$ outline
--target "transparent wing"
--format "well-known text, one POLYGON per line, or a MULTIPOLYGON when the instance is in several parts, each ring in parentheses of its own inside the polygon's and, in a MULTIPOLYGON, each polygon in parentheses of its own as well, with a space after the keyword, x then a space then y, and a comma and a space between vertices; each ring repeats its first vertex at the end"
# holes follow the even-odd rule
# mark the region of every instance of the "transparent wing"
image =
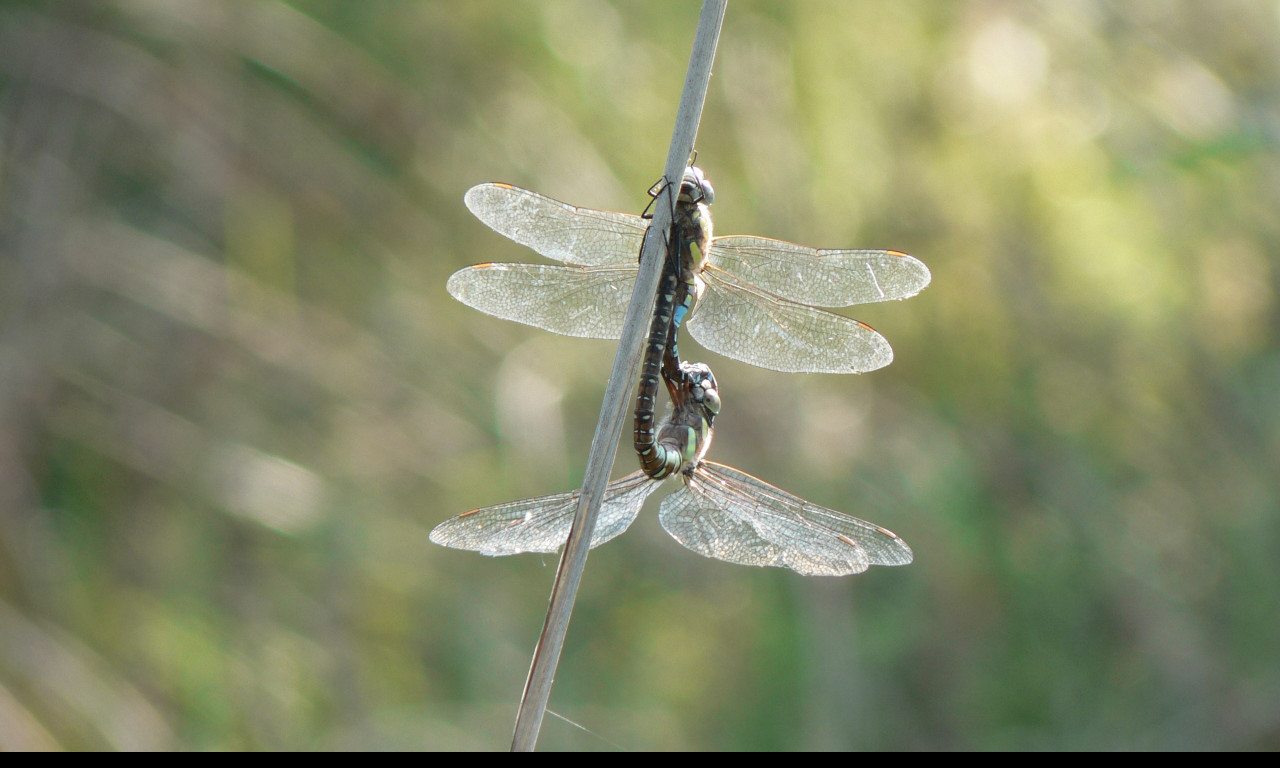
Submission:
MULTIPOLYGON (((430 533, 430 541, 447 547, 469 550, 492 556, 533 552, 552 553, 558 551, 567 540, 580 495, 580 489, 570 492, 500 504, 470 511, 439 524, 430 533)), ((625 531, 634 520, 647 497, 659 483, 650 479, 642 472, 635 472, 607 485, 591 545, 593 549, 625 531)))
POLYGON ((782 372, 863 373, 887 366, 893 359, 892 349, 883 336, 864 323, 824 310, 796 303, 762 291, 709 264, 700 274, 707 284, 707 289, 687 322, 692 336, 708 350, 757 366, 782 372))
POLYGON ((739 564, 786 567, 806 575, 843 575, 860 573, 872 565, 904 565, 913 561, 912 551, 902 539, 884 528, 805 501, 737 469, 706 461, 685 479, 685 487, 664 500, 660 509, 660 523, 682 545, 702 555, 739 564))
POLYGON ((478 219, 499 233, 549 258, 566 263, 590 266, 638 261, 641 243, 648 223, 639 216, 623 213, 580 208, 563 203, 531 191, 501 183, 486 183, 471 188, 464 196, 465 204, 478 219))
POLYGON ((706 262, 737 276, 761 289, 799 303, 830 307, 837 307, 907 298, 915 295, 930 283, 931 273, 924 263, 907 254, 889 250, 823 250, 788 242, 753 236, 729 236, 713 239, 706 262))
POLYGON ((467 267, 453 274, 446 285, 449 293, 465 304, 493 316, 522 323, 569 336, 608 339, 619 339, 626 309, 631 297, 637 273, 636 264, 585 267, 557 265, 508 263, 489 263, 467 267))

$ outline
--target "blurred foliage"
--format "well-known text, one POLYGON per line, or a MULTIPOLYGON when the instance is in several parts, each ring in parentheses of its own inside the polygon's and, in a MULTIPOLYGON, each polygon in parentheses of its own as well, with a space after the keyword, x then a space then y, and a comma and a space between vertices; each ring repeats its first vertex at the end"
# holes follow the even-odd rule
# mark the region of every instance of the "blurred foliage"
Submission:
MULTIPOLYGON (((698 9, 689 2, 256 2, 249 0, 0 2, 0 749, 505 749, 554 570, 555 558, 490 559, 431 546, 429 528, 463 509, 577 486, 613 353, 611 343, 560 338, 471 312, 444 293, 447 275, 473 261, 538 259, 472 219, 461 194, 478 181, 509 181, 576 204, 639 212, 664 161, 698 9)), ((717 191, 717 232, 761 234, 828 247, 890 247, 914 253, 934 269, 933 285, 910 302, 856 308, 895 344, 895 365, 864 377, 775 375, 682 346, 715 367, 726 403, 711 456, 808 498, 891 527, 914 546, 915 564, 832 581, 733 566, 693 556, 661 533, 651 505, 630 532, 592 554, 551 705, 592 733, 548 717, 539 745, 565 749, 1280 749, 1280 165, 1280 11, 1274 2, 733 2, 729 7, 698 146, 717 191)))

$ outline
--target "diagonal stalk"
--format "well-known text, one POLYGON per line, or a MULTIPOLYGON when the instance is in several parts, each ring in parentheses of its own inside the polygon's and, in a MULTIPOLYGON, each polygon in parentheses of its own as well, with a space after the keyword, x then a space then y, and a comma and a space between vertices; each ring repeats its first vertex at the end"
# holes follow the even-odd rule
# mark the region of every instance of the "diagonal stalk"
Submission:
POLYGON ((636 371, 665 256, 676 195, 696 136, 727 0, 704 0, 665 169, 666 184, 654 207, 654 216, 644 239, 637 283, 625 317, 622 334, 590 450, 577 512, 557 572, 546 619, 534 654, 517 716, 511 751, 532 751, 537 740, 585 564, 603 493, 616 455, 618 440, 625 422, 636 371))

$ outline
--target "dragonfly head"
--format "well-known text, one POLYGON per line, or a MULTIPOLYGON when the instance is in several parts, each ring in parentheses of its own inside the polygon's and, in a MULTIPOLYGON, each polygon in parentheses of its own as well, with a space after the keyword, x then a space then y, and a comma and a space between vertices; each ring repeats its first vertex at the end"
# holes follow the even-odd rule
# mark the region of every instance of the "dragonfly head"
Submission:
POLYGON ((681 369, 684 381, 684 389, 689 399, 695 404, 702 408, 704 417, 709 424, 720 411, 721 403, 716 380, 707 364, 682 362, 681 369))
POLYGON ((689 203, 700 203, 711 205, 714 201, 714 192, 713 187, 700 168, 696 166, 688 166, 685 171, 679 195, 679 201, 689 203))

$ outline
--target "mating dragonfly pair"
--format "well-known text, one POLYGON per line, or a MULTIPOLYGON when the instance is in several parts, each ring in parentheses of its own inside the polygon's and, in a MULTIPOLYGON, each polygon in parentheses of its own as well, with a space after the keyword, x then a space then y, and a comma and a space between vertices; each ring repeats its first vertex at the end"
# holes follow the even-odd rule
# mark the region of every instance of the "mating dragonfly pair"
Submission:
MULTIPOLYGON (((881 527, 805 501, 739 470, 704 460, 721 403, 717 382, 707 365, 680 361, 676 345, 677 330, 687 317, 689 331, 705 348, 745 362, 778 371, 860 373, 883 367, 893 359, 890 344, 870 326, 812 305, 831 307, 907 298, 921 291, 931 279, 927 266, 906 254, 880 250, 824 250, 753 236, 713 237, 709 208, 715 193, 699 169, 690 166, 682 181, 642 370, 636 407, 635 445, 643 469, 608 484, 591 546, 595 547, 626 531, 650 493, 667 477, 680 473, 685 484, 660 505, 660 523, 678 542, 700 554, 734 563, 788 567, 808 576, 861 573, 871 565, 900 565, 912 562, 911 550, 901 538, 881 527), (653 423, 659 374, 666 385, 674 409, 655 431, 653 423)), ((637 256, 648 223, 640 216, 574 207, 506 184, 484 184, 467 191, 467 207, 492 229, 565 265, 479 264, 456 272, 447 283, 451 295, 486 313, 570 336, 617 338, 638 270, 637 256)), ((576 491, 475 509, 438 525, 430 535, 435 543, 492 555, 557 551, 566 542, 580 494, 576 491)))

